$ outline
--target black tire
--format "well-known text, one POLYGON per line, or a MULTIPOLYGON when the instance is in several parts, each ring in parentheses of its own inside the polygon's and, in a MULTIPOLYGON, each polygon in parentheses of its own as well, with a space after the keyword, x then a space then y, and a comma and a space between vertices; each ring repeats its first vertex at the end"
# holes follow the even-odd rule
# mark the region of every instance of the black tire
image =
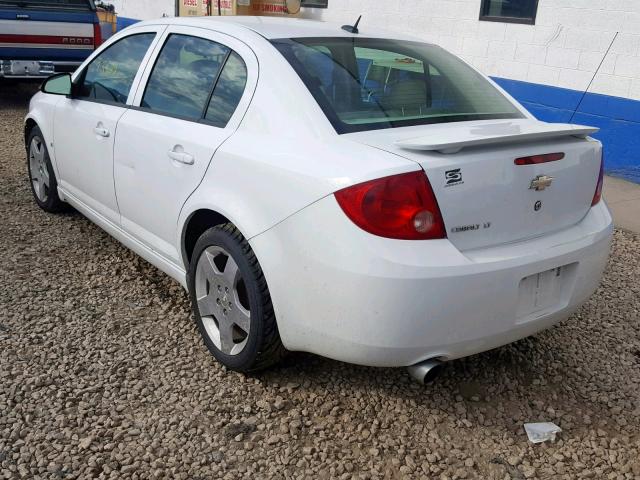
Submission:
POLYGON ((44 137, 39 127, 36 126, 31 129, 28 136, 26 145, 27 151, 27 167, 30 185, 34 200, 38 206, 47 212, 52 213, 57 213, 64 212, 69 210, 69 206, 59 198, 57 188, 57 180, 53 169, 44 137), (38 139, 44 154, 44 161, 49 177, 49 185, 46 189, 46 198, 44 201, 39 198, 35 190, 30 165, 32 150, 34 143, 34 139, 38 139))
POLYGON ((202 234, 195 245, 188 272, 188 287, 196 323, 205 344, 215 358, 229 369, 240 372, 251 372, 261 370, 278 363, 287 352, 281 341, 268 287, 262 270, 248 242, 232 223, 227 223, 209 229, 202 234), (226 354, 217 347, 207 333, 200 313, 196 296, 196 272, 199 259, 208 247, 221 247, 233 258, 243 279, 250 308, 250 327, 245 346, 239 353, 232 355, 226 354))

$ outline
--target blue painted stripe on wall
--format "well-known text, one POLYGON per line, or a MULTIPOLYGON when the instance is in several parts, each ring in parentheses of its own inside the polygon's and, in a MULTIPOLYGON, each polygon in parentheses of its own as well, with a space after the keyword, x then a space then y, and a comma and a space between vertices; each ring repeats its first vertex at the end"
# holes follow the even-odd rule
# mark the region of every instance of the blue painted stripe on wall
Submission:
POLYGON ((123 29, 140 21, 141 20, 126 17, 122 17, 118 16, 117 19, 116 27, 117 31, 119 31, 123 29))
MULTIPOLYGON (((640 184, 640 101, 592 93, 587 93, 572 123, 594 126, 602 129, 594 136, 603 142, 605 153, 605 169, 608 174, 620 176, 640 184)), ((493 78, 497 83, 527 108, 539 120, 550 122, 568 122, 579 103, 584 92, 500 78, 493 78)))

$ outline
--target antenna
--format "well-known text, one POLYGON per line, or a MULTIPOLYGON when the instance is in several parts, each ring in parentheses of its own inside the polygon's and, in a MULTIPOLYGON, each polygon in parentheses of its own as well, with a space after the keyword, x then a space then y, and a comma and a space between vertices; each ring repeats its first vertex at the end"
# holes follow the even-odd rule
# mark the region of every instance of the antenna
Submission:
POLYGON ((358 26, 362 17, 362 15, 361 14, 353 26, 349 25, 345 25, 341 27, 344 30, 348 32, 353 34, 357 34, 359 33, 358 26))
POLYGON ((591 80, 586 89, 583 93, 581 98, 578 104, 573 112, 569 122, 570 123, 572 122, 581 105, 585 98, 591 86, 597 75, 605 60, 615 41, 619 34, 619 32, 616 32, 605 54, 595 72, 591 80))

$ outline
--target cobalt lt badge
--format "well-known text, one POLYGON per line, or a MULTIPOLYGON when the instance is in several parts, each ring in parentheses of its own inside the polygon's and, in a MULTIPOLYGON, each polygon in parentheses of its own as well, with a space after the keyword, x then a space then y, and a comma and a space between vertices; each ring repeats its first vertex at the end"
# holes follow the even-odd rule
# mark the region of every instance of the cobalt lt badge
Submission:
POLYGON ((534 189, 537 191, 542 191, 551 185, 553 181, 553 177, 545 175, 539 175, 534 178, 531 182, 529 189, 534 189))

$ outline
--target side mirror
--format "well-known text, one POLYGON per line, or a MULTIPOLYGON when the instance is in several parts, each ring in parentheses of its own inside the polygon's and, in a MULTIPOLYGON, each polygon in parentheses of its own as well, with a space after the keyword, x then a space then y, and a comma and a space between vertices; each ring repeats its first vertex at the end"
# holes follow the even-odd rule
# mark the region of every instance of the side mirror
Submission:
POLYGON ((57 95, 71 95, 72 91, 71 73, 60 73, 60 74, 56 74, 46 79, 42 85, 40 90, 44 93, 52 94, 57 95))

